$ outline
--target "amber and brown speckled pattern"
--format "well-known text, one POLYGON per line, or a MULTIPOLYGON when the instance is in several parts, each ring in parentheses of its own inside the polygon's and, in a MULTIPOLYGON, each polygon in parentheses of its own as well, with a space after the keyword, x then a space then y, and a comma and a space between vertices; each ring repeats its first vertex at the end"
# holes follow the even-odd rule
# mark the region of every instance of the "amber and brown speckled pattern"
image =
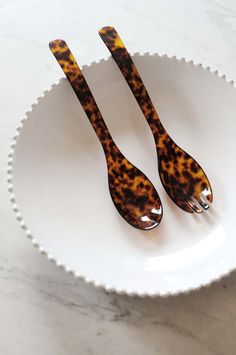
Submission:
POLYGON ((55 40, 49 43, 49 47, 60 65, 71 85, 91 123, 103 147, 107 162, 109 187, 112 199, 117 209, 124 219, 134 227, 145 230, 154 228, 160 223, 162 216, 162 205, 158 194, 150 180, 137 168, 130 163, 122 154, 114 142, 110 134, 88 85, 76 61, 64 40, 55 40))
MULTIPOLYGON (((118 34, 113 27, 108 26, 103 28, 99 32, 100 36, 108 48, 126 80, 136 99, 152 131, 155 140, 158 157, 158 165, 160 177, 163 185, 166 191, 170 197, 179 207, 188 212, 195 211, 189 203, 193 196, 201 206, 207 205, 202 200, 202 194, 211 203, 213 199, 212 190, 208 178, 199 164, 173 141, 165 130, 162 124, 145 87, 139 74, 128 52, 118 34)), ((195 212, 200 212, 200 208, 199 210, 195 212)))

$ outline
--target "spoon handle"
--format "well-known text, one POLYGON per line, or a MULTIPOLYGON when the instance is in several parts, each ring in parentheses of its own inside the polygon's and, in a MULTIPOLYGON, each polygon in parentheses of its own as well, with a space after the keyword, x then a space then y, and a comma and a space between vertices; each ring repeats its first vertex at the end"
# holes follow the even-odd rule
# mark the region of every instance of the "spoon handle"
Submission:
POLYGON ((124 44, 115 29, 111 26, 107 26, 102 28, 99 32, 100 37, 101 37, 121 71, 137 101, 149 125, 152 130, 155 140, 157 148, 162 148, 162 139, 159 139, 165 135, 165 143, 169 137, 167 133, 162 125, 158 115, 155 109, 151 99, 139 74, 137 69, 124 44))
POLYGON ((80 68, 65 41, 58 39, 50 42, 49 47, 61 67, 72 87, 83 108, 99 139, 104 150, 106 156, 111 149, 111 146, 115 151, 116 146, 110 134, 99 109, 95 100, 84 77, 80 68))

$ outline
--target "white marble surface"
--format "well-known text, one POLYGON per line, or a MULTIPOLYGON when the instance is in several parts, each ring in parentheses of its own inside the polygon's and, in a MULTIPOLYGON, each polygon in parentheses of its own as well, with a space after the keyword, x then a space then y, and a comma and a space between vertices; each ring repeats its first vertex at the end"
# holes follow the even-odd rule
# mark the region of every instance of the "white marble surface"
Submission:
POLYGON ((75 52, 80 54, 80 63, 84 64, 108 55, 97 34, 97 28, 112 23, 124 35, 129 49, 133 51, 156 51, 190 58, 216 68, 236 81, 236 3, 232 0, 200 0, 193 2, 186 0, 153 1, 149 0, 130 2, 124 0, 116 1, 40 0, 0 0, 0 36, 1 46, 0 65, 1 71, 0 94, 0 238, 0 353, 6 355, 22 354, 47 355, 102 354, 117 354, 204 355, 234 355, 236 346, 236 272, 210 287, 185 295, 163 299, 143 299, 107 294, 69 276, 57 269, 34 249, 17 224, 8 199, 5 171, 9 146, 17 124, 37 96, 61 76, 47 45, 51 38, 64 37, 75 52))

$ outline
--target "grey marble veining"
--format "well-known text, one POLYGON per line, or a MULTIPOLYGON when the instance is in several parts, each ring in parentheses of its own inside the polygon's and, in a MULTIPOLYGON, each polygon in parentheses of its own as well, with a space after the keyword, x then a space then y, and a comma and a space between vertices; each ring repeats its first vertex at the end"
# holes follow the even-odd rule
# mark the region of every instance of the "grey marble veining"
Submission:
POLYGON ((236 347, 236 272, 207 288, 185 295, 161 299, 133 298, 106 293, 70 276, 57 269, 33 248, 16 222, 8 197, 5 171, 9 146, 17 124, 38 96, 61 76, 46 45, 53 37, 65 37, 72 48, 80 48, 80 63, 86 63, 109 55, 97 36, 97 29, 103 25, 114 24, 121 33, 126 33, 126 42, 131 51, 149 51, 181 56, 212 66, 232 79, 236 79, 236 4, 233 0, 197 1, 191 3, 187 0, 153 1, 149 0, 136 2, 95 0, 79 1, 34 1, 0 0, 1 77, 0 90, 1 95, 0 112, 0 273, 0 353, 6 355, 22 354, 47 355, 102 354, 119 354, 199 355, 234 355, 236 347))

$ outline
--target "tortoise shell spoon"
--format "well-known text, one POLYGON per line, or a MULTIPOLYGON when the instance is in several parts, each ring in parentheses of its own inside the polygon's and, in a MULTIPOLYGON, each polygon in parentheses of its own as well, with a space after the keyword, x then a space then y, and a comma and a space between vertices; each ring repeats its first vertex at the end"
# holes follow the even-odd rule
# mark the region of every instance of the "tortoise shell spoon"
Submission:
POLYGON ((164 128, 156 111, 149 95, 135 65, 124 44, 116 31, 113 27, 108 26, 102 28, 98 33, 111 53, 122 73, 135 97, 152 131, 154 137, 158 158, 158 166, 160 178, 165 189, 170 198, 183 210, 191 213, 195 212, 200 213, 204 210, 208 209, 213 199, 212 189, 209 181, 205 173, 199 164, 187 153, 173 141, 164 128))
POLYGON ((148 178, 137 168, 128 161, 121 152, 113 140, 106 125, 99 109, 86 81, 77 63, 65 41, 57 39, 49 43, 50 49, 61 67, 81 104, 103 148, 106 158, 108 173, 108 180, 111 197, 120 215, 132 226, 142 230, 149 230, 159 225, 162 217, 162 205, 158 193, 148 178))

